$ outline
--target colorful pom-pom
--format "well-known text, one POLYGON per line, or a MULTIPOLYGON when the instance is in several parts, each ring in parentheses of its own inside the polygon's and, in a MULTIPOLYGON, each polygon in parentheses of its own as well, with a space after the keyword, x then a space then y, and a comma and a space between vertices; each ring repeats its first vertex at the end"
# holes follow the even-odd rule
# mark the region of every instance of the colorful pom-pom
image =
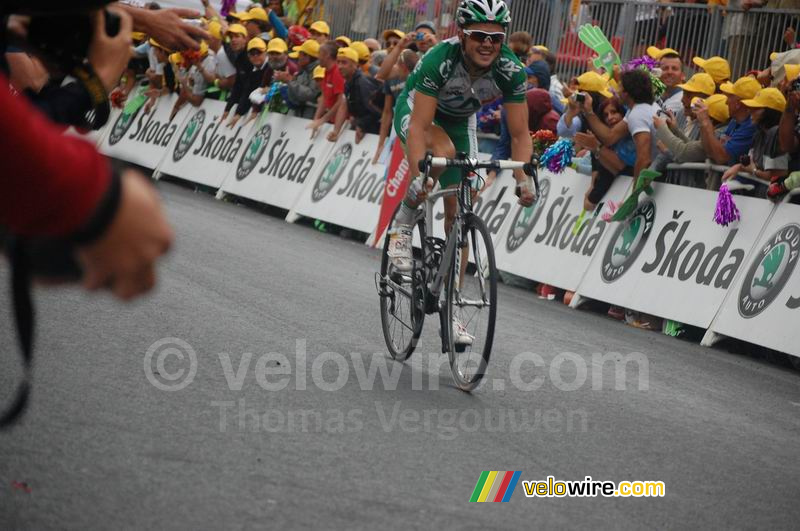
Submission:
POLYGON ((733 196, 728 187, 727 183, 723 183, 720 188, 717 198, 714 220, 718 225, 725 226, 741 218, 740 212, 733 199, 733 196))
POLYGON ((574 145, 571 139, 561 138, 545 150, 539 160, 541 165, 545 165, 550 172, 557 174, 563 172, 564 168, 570 164, 574 155, 574 145))

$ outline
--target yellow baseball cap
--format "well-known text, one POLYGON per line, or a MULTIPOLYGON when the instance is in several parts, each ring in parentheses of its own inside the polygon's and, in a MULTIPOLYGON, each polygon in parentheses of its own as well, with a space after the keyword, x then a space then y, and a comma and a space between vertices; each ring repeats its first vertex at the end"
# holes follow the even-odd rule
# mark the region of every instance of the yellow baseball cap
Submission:
POLYGON ((704 73, 698 73, 694 75, 685 83, 677 85, 680 88, 686 91, 691 92, 704 94, 707 96, 713 95, 716 91, 716 85, 711 75, 704 73))
POLYGON ((238 18, 243 21, 257 20, 265 22, 268 22, 269 20, 267 13, 263 8, 259 7, 255 7, 244 13, 240 13, 238 18))
POLYGON ((131 36, 134 41, 143 41, 147 39, 147 35, 143 32, 135 32, 135 31, 131 33, 131 36))
POLYGON ((267 51, 267 45, 264 40, 259 37, 255 37, 248 42, 247 49, 249 51, 253 49, 257 49, 261 51, 267 51))
POLYGON ((349 47, 350 46, 352 42, 350 38, 346 36, 342 35, 337 37, 336 37, 335 41, 344 43, 345 45, 349 47))
POLYGON ((237 34, 247 37, 248 33, 246 29, 243 25, 239 24, 232 24, 227 28, 226 34, 231 33, 237 34))
POLYGON ((213 38, 221 40, 222 38, 222 25, 217 21, 212 21, 208 23, 207 28, 208 32, 213 38))
POLYGON ((317 65, 314 69, 312 75, 313 75, 313 79, 320 79, 324 78, 326 69, 324 67, 317 65))
POLYGON ((727 104, 727 97, 723 94, 715 94, 703 100, 703 101, 708 109, 709 116, 718 122, 725 123, 730 120, 729 108, 727 104))
POLYGON ((542 45, 535 45, 531 48, 545 52, 549 52, 549 50, 546 46, 542 45))
POLYGON ((743 104, 751 108, 767 108, 775 110, 779 112, 784 112, 786 105, 786 99, 779 89, 775 88, 763 88, 756 94, 755 98, 742 100, 743 104))
POLYGON ((302 45, 293 47, 293 52, 289 54, 289 57, 296 59, 299 57, 299 52, 302 52, 314 58, 318 58, 319 54, 320 45, 317 41, 312 39, 307 39, 309 40, 304 41, 302 45))
POLYGON ((288 52, 288 47, 286 43, 283 39, 279 38, 273 38, 268 42, 267 52, 284 53, 288 52))
POLYGON ((388 29, 383 32, 382 36, 384 41, 385 41, 389 38, 388 37, 393 35, 398 37, 401 39, 405 37, 405 33, 402 31, 398 29, 388 29))
POLYGON ((608 76, 604 75, 601 75, 594 71, 588 71, 577 77, 578 84, 581 91, 595 92, 599 93, 608 98, 613 97, 613 94, 608 89, 608 76))
POLYGON ((371 53, 369 49, 364 42, 360 41, 354 41, 349 47, 357 52, 360 61, 364 62, 369 60, 371 53))
POLYGON ((762 88, 759 82, 753 76, 747 76, 740 78, 734 83, 727 82, 720 85, 720 90, 724 93, 736 96, 743 100, 746 99, 752 99, 762 88))
POLYGON ((330 28, 328 24, 324 21, 315 21, 309 28, 309 30, 312 30, 324 35, 330 35, 330 28))
POLYGON ((663 56, 671 54, 680 55, 679 52, 671 48, 660 49, 654 46, 649 46, 646 51, 647 55, 656 60, 660 60, 663 56))
POLYGON ((800 73, 800 65, 794 64, 785 64, 784 67, 787 80, 791 81, 797 78, 800 73))
POLYGON ((357 51, 349 47, 344 48, 340 48, 337 53, 337 58, 343 58, 348 59, 358 64, 359 59, 357 51))
POLYGON ((699 57, 694 57, 693 62, 711 76, 715 83, 721 83, 730 79, 731 73, 730 65, 726 59, 718 56, 715 56, 708 59, 704 59, 699 57))

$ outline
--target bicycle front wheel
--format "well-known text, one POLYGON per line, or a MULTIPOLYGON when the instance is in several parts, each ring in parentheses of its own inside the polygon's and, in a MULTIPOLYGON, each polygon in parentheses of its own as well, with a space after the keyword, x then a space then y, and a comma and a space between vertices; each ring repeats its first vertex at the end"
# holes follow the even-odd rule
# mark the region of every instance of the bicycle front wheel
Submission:
POLYGON ((470 391, 478 385, 487 369, 492 347, 497 309, 497 282, 498 276, 492 242, 483 220, 474 214, 467 214, 464 221, 463 239, 461 252, 457 252, 450 271, 446 286, 446 316, 445 325, 450 327, 448 338, 450 364, 455 382, 460 389, 470 391))

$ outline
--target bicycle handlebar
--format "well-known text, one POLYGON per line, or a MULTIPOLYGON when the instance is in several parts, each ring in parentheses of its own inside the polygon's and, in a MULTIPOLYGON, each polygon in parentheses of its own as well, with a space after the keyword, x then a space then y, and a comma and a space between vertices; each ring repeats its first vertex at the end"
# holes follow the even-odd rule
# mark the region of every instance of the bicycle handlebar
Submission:
POLYGON ((472 158, 457 158, 453 159, 442 157, 434 157, 429 154, 424 158, 420 160, 418 164, 419 171, 424 173, 431 168, 461 168, 471 172, 480 169, 485 169, 498 171, 505 170, 513 170, 522 169, 526 175, 536 177, 538 162, 537 158, 532 158, 531 162, 523 162, 508 160, 494 160, 482 161, 472 158))

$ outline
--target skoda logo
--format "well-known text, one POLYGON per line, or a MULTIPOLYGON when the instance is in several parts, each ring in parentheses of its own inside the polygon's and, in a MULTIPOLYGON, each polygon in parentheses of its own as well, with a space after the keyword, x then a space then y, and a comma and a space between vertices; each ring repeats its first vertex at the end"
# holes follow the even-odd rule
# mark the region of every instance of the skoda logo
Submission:
POLYGON ((628 220, 620 223, 612 237, 603 257, 601 276, 606 283, 612 283, 624 274, 633 265, 644 246, 652 230, 656 212, 655 202, 648 200, 640 204, 628 220))
POLYGON ((175 147, 173 154, 173 161, 176 162, 180 161, 188 152, 196 139, 199 135, 204 123, 206 115, 206 111, 201 109, 189 120, 178 142, 175 147))
POLYGON ((537 222, 546 204, 548 198, 550 187, 550 183, 549 179, 542 179, 539 184, 538 196, 534 204, 528 207, 518 209, 508 233, 506 241, 506 248, 509 253, 516 251, 524 242, 528 238, 537 222))
POLYGON ((239 162, 236 172, 236 179, 240 181, 246 178, 257 165, 266 149, 271 137, 271 127, 268 123, 259 129, 250 141, 242 157, 239 162))
POLYGON ((129 113, 124 109, 115 122, 109 137, 108 144, 112 146, 121 141, 128 130, 133 123, 141 108, 139 106, 134 112, 129 113))
POLYGON ((795 267, 800 249, 800 225, 794 224, 788 224, 772 235, 758 251, 743 281, 738 300, 738 309, 741 316, 748 319, 756 316, 769 306, 778 296, 793 272, 795 267))
POLYGON ((343 173, 351 157, 353 148, 349 142, 341 146, 331 157, 322 171, 313 188, 311 197, 313 202, 318 202, 324 198, 335 185, 343 173))

